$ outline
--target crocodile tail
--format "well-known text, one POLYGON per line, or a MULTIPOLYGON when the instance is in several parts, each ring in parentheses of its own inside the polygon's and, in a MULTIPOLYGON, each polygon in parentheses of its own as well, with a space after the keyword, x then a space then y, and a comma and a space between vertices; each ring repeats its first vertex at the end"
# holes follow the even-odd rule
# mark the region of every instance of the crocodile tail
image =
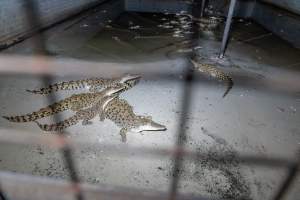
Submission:
POLYGON ((29 122, 49 116, 63 111, 68 109, 68 104, 63 101, 65 100, 58 102, 44 108, 42 108, 39 110, 38 111, 23 115, 15 116, 4 116, 2 117, 8 120, 8 121, 15 122, 29 122))
POLYGON ((53 124, 42 124, 37 121, 33 121, 37 124, 41 130, 46 131, 61 131, 69 127, 78 123, 79 119, 76 115, 74 116, 73 116, 67 119, 57 123, 53 124))
POLYGON ((229 92, 232 88, 234 84, 234 83, 231 77, 227 75, 224 77, 226 77, 224 81, 225 81, 227 86, 226 90, 223 95, 223 98, 225 98, 225 97, 229 92))
POLYGON ((85 79, 83 80, 69 81, 65 82, 57 83, 50 85, 47 87, 42 88, 35 90, 26 90, 27 92, 36 94, 45 95, 49 94, 53 92, 56 92, 60 90, 74 90, 81 89, 85 88, 88 83, 89 82, 93 80, 85 79))
POLYGON ((24 115, 20 116, 2 116, 3 118, 9 120, 7 121, 16 122, 26 122, 33 121, 30 119, 30 115, 24 115))
POLYGON ((45 116, 46 116, 45 112, 43 112, 37 111, 39 112, 33 112, 29 114, 16 116, 3 116, 3 118, 7 119, 7 120, 12 122, 16 122, 20 123, 33 121, 41 118, 45 116))

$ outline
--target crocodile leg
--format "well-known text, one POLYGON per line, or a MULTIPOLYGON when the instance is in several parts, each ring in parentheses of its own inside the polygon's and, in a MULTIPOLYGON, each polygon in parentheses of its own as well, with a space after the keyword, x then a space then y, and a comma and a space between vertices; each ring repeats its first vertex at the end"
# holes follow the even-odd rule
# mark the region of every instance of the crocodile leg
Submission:
POLYGON ((128 131, 128 129, 126 128, 122 128, 120 131, 121 138, 122 142, 126 143, 125 142, 127 141, 126 134, 128 131))

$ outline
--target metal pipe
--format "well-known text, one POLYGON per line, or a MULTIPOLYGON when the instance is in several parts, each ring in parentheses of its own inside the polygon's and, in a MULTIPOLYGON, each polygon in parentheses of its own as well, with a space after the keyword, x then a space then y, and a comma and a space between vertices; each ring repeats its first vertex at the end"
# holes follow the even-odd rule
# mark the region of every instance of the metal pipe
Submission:
POLYGON ((201 10, 200 17, 203 17, 204 13, 205 6, 206 2, 206 0, 202 0, 201 5, 201 10))
POLYGON ((227 18, 225 27, 223 36, 221 48, 219 58, 223 58, 225 53, 226 48, 229 36, 230 29, 233 15, 235 6, 236 4, 236 0, 231 0, 229 9, 227 18))

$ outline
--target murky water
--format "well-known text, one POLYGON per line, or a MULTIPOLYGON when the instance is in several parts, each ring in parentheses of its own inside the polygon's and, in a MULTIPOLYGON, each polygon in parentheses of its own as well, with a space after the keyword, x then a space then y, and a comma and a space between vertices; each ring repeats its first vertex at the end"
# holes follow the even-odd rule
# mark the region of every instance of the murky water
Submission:
MULTIPOLYGON (((208 153, 208 158, 200 158, 194 162, 185 162, 184 168, 180 172, 182 179, 180 187, 181 192, 229 198, 260 199, 268 198, 276 189, 284 174, 281 170, 259 168, 255 166, 245 166, 236 158, 239 153, 247 153, 263 156, 275 155, 293 157, 300 146, 300 116, 299 75, 300 51, 292 48, 287 44, 267 32, 257 25, 249 22, 243 21, 236 23, 226 59, 221 61, 216 58, 219 51, 222 26, 213 32, 200 31, 201 37, 194 46, 198 46, 197 52, 207 63, 218 63, 224 70, 232 75, 235 84, 227 97, 222 99, 225 86, 217 81, 206 77, 200 74, 196 74, 191 105, 192 111, 188 117, 186 145, 189 149, 208 153), (219 163, 214 162, 214 151, 231 154, 232 160, 224 160, 219 163), (266 35, 261 39, 254 39, 260 35, 266 35)), ((139 84, 122 95, 134 108, 135 112, 142 115, 150 115, 154 120, 167 126, 167 131, 138 134, 128 133, 128 145, 156 148, 161 147, 171 147, 175 144, 182 100, 182 75, 177 75, 186 68, 188 51, 180 53, 179 49, 190 49, 177 44, 193 36, 188 33, 181 37, 173 36, 180 19, 172 15, 125 13, 100 30, 95 31, 80 43, 75 41, 83 35, 70 36, 74 29, 94 29, 87 19, 67 30, 53 35, 49 40, 49 51, 54 52, 58 58, 63 57, 104 62, 113 62, 117 65, 133 65, 141 68, 155 66, 168 71, 172 80, 162 80, 157 77, 143 78, 139 84)), ((172 158, 140 158, 133 154, 128 157, 114 156, 106 152, 88 148, 83 150, 75 150, 75 157, 82 180, 92 183, 100 183, 161 190, 167 190, 172 176, 172 158)), ((59 152, 41 147, 22 147, 0 144, 0 169, 65 179, 68 175, 60 156, 59 152)), ((22 114, 33 111, 49 104, 46 97, 26 93, 24 89, 31 89, 41 87, 43 83, 35 77, 1 77, 1 114, 6 115, 22 114)), ((70 137, 92 141, 100 144, 113 143, 117 148, 120 144, 119 128, 112 122, 108 120, 101 122, 96 118, 91 126, 76 125, 69 128, 70 137)), ((0 119, 1 127, 32 131, 39 135, 44 133, 33 123, 16 124, 0 119)), ((30 47, 23 43, 7 52, 30 52, 30 47)), ((71 80, 72 77, 58 77, 53 82, 71 80)), ((59 92, 58 98, 62 99, 72 93, 59 92)), ((63 115, 65 117, 72 115, 72 111, 63 115)), ((42 122, 51 123, 47 118, 42 122)))

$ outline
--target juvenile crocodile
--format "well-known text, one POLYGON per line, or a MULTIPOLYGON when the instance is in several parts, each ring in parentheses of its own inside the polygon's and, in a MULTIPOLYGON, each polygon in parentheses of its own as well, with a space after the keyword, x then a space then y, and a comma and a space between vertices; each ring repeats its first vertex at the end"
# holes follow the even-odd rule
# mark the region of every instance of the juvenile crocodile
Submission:
POLYGON ((53 124, 41 124, 37 121, 34 121, 39 127, 41 129, 44 131, 61 131, 64 129, 76 124, 81 120, 82 120, 82 125, 84 125, 93 124, 90 120, 94 118, 97 114, 99 114, 100 120, 103 121, 104 119, 104 109, 110 101, 111 101, 119 95, 113 94, 112 95, 104 97, 93 106, 89 108, 82 110, 76 112, 73 116, 66 119, 60 122, 53 124))
POLYGON ((136 75, 126 74, 126 75, 119 77, 110 79, 102 78, 94 78, 78 80, 75 80, 63 82, 53 84, 46 87, 35 90, 26 90, 26 91, 31 93, 44 95, 61 90, 74 90, 87 88, 91 92, 96 92, 102 89, 103 89, 116 86, 118 84, 122 84, 126 85, 124 90, 129 90, 127 89, 131 88, 129 83, 129 85, 126 84, 127 82, 132 80, 136 80, 140 78, 140 76, 136 75))
POLYGON ((153 131, 165 131, 166 127, 153 121, 151 117, 149 116, 143 116, 137 115, 133 112, 133 108, 132 107, 127 101, 123 99, 115 98, 115 99, 108 103, 104 110, 104 118, 100 119, 101 120, 108 119, 114 122, 117 126, 121 128, 120 133, 123 142, 126 142, 126 133, 132 131, 132 132, 153 131))
POLYGON ((45 117, 70 109, 73 111, 78 111, 87 107, 92 106, 104 97, 120 92, 124 89, 124 85, 118 85, 118 86, 110 88, 106 88, 106 89, 100 92, 94 93, 86 93, 76 94, 62 100, 54 103, 35 112, 30 113, 28 114, 17 116, 4 116, 2 117, 12 122, 30 122, 45 117))
POLYGON ((227 95, 232 88, 234 83, 233 82, 232 78, 227 74, 221 70, 215 67, 214 65, 201 63, 191 59, 192 64, 194 65, 195 69, 201 72, 211 76, 225 82, 227 84, 227 88, 223 95, 223 98, 227 95))
POLYGON ((74 116, 55 124, 41 124, 38 122, 36 122, 41 129, 45 131, 58 131, 68 127, 74 124, 78 123, 79 120, 83 120, 83 125, 89 124, 89 120, 95 117, 99 113, 100 121, 104 121, 105 118, 109 119, 114 122, 117 126, 121 127, 120 134, 123 142, 126 142, 126 133, 131 131, 135 132, 150 131, 162 131, 166 130, 166 127, 155 122, 148 116, 142 116, 136 115, 133 111, 133 109, 126 100, 120 99, 117 97, 107 103, 107 105, 96 105, 90 108, 77 112, 74 116))

